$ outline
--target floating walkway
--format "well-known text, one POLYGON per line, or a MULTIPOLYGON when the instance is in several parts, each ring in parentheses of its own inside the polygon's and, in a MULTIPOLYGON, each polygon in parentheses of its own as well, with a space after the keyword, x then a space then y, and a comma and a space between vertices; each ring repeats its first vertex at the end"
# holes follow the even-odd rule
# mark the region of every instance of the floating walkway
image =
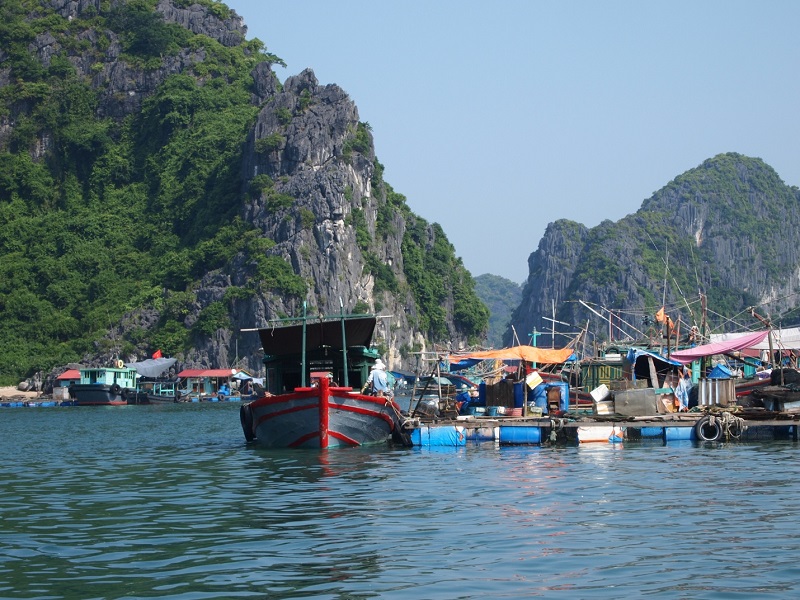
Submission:
POLYGON ((0 408, 16 408, 20 407, 37 408, 41 408, 65 406, 74 406, 75 402, 71 401, 41 400, 4 400, 0 402, 0 408))
POLYGON ((799 415, 771 415, 766 418, 748 419, 724 412, 720 413, 685 413, 652 417, 639 417, 626 420, 591 417, 567 417, 558 418, 536 417, 519 418, 461 417, 454 421, 421 422, 417 419, 408 420, 404 426, 410 433, 412 445, 422 447, 455 447, 487 442, 503 445, 524 445, 608 443, 636 442, 713 441, 763 441, 780 439, 798 441, 799 415))

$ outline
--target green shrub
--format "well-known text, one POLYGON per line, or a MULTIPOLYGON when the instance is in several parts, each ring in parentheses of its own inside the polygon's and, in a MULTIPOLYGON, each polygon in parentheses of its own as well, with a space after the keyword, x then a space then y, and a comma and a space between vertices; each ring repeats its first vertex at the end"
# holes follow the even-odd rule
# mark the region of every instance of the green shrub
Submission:
POLYGON ((280 149, 286 142, 286 138, 279 133, 275 132, 265 137, 256 140, 255 147, 257 153, 266 154, 280 149))

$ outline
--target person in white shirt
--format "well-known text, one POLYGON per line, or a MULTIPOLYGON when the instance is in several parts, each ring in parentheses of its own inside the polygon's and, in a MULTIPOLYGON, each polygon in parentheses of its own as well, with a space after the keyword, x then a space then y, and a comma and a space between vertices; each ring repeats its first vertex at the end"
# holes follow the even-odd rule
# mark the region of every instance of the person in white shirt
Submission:
POLYGON ((385 369, 385 365, 379 357, 371 368, 370 374, 365 384, 362 388, 362 393, 368 390, 370 394, 377 396, 390 396, 390 389, 388 375, 385 369))

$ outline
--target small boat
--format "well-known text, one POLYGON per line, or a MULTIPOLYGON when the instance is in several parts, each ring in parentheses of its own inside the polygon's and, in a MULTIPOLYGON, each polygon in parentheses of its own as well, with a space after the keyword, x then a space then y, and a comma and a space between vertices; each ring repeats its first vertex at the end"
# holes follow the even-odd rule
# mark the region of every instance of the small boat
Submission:
POLYGON ((135 368, 128 367, 119 359, 112 367, 88 367, 80 369, 80 381, 71 385, 69 389, 69 396, 73 399, 76 406, 97 406, 124 405, 128 403, 128 397, 135 397, 137 372, 135 368))
POLYGON ((369 348, 377 320, 374 316, 342 316, 334 320, 302 318, 302 324, 258 329, 265 355, 264 362, 266 368, 265 391, 261 397, 240 407, 240 420, 246 440, 271 448, 298 448, 325 449, 386 443, 392 438, 403 443, 400 408, 391 397, 371 396, 358 391, 367 381, 370 369, 379 357, 376 351, 369 348))
MULTIPOLYGON (((143 378, 139 380, 137 398, 136 404, 153 404, 176 403, 182 401, 182 394, 180 388, 180 383, 178 379, 152 380, 147 380, 143 378)), ((133 403, 130 398, 128 403, 133 403)))
POLYGON ((143 360, 145 361, 126 363, 127 367, 136 369, 138 377, 135 395, 130 392, 127 396, 128 404, 152 404, 173 403, 181 401, 180 380, 176 377, 169 377, 169 371, 178 360, 174 358, 159 357, 143 360))

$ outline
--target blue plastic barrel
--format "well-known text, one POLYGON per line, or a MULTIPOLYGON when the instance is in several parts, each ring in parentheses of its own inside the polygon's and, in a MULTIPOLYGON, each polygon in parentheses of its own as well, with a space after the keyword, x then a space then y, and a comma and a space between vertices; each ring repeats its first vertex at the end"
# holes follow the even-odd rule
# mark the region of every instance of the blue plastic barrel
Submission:
POLYGON ((670 441, 691 440, 695 440, 694 428, 689 426, 682 427, 665 427, 664 430, 665 439, 668 443, 670 441))
POLYGON ((535 426, 500 426, 499 441, 502 444, 540 444, 542 439, 541 427, 535 426))
POLYGON ((524 405, 526 384, 523 382, 514 382, 514 408, 522 408, 524 405))
POLYGON ((444 446, 454 447, 459 446, 464 446, 466 443, 466 437, 462 430, 460 430, 453 426, 423 426, 412 431, 411 438, 412 444, 423 447, 444 446))
POLYGON ((536 407, 542 408, 542 414, 548 414, 547 397, 547 384, 543 383, 536 386, 529 394, 529 399, 532 395, 532 400, 536 407))

